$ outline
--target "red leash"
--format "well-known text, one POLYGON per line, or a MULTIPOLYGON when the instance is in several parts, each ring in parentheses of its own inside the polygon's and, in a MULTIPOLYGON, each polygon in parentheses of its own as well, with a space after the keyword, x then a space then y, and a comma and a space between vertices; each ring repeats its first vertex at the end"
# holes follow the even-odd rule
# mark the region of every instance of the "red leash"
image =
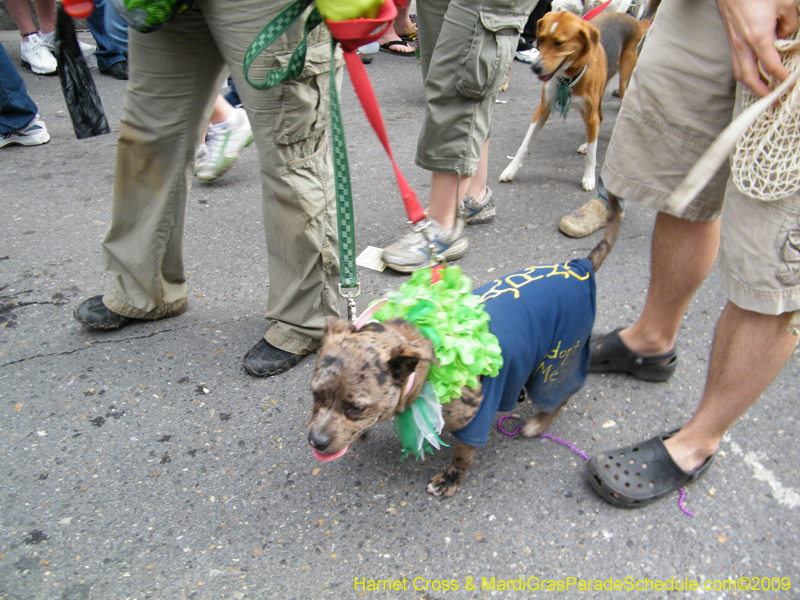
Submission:
POLYGON ((342 46, 345 61, 355 92, 370 123, 391 161, 410 221, 415 224, 426 217, 414 191, 407 182, 393 156, 377 99, 365 68, 356 51, 358 47, 377 40, 392 22, 397 14, 396 4, 404 6, 405 2, 401 0, 386 0, 381 7, 375 19, 358 19, 347 21, 325 21, 333 36, 342 46))
POLYGON ((607 0, 607 1, 588 12, 581 18, 588 21, 591 20, 599 14, 610 4, 611 0, 607 0))
POLYGON ((343 47, 345 61, 356 93, 364 111, 377 136, 381 142, 392 164, 409 219, 412 223, 416 223, 425 218, 424 212, 418 200, 415 192, 410 186, 403 175, 393 156, 377 99, 363 63, 355 50, 348 49, 343 47))

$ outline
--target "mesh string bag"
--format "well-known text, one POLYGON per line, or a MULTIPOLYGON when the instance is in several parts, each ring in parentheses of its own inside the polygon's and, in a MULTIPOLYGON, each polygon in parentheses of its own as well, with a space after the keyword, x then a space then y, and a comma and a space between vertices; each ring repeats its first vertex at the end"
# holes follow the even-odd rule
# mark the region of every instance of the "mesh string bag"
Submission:
POLYGON ((800 190, 800 86, 795 85, 800 78, 800 32, 796 32, 788 39, 775 41, 775 45, 781 56, 784 65, 792 75, 779 85, 767 77, 772 93, 761 99, 745 87, 742 96, 743 111, 714 141, 674 191, 667 203, 671 213, 679 217, 689 204, 711 179, 723 163, 730 157, 732 181, 743 194, 764 201, 772 201, 785 198, 800 190))
MULTIPOLYGON (((732 181, 741 192, 753 198, 768 201, 783 199, 800 189, 800 86, 795 85, 778 105, 770 105, 760 114, 739 139, 731 159, 732 181)), ((790 40, 781 40, 776 45, 781 55, 784 66, 792 73, 800 71, 800 41, 796 31, 790 40)), ((747 109, 760 99, 746 88, 743 94, 743 108, 747 109)), ((771 89, 777 87, 772 83, 771 89)))

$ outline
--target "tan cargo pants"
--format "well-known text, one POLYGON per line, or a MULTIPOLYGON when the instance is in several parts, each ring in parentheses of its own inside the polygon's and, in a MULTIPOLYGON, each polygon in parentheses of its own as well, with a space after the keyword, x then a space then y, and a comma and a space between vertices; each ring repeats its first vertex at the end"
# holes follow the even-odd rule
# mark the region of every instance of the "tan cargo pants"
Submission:
MULTIPOLYGON (((310 35, 306 68, 298 79, 264 92, 253 88, 242 77, 242 61, 248 46, 266 24, 290 2, 286 1, 242 0, 199 0, 197 7, 178 16, 161 29, 145 35, 130 29, 129 75, 118 144, 111 224, 103 242, 104 267, 115 278, 103 298, 110 310, 138 319, 157 319, 177 314, 186 303, 186 281, 183 258, 183 237, 186 201, 193 175, 195 151, 227 67, 232 75, 250 121, 258 150, 262 186, 263 218, 269 261, 269 293, 266 318, 275 321, 265 337, 274 346, 297 354, 315 351, 323 331, 325 316, 338 314, 337 284, 339 268, 333 169, 325 134, 329 123, 330 37, 322 25, 310 35)), ((289 31, 257 58, 250 70, 251 81, 262 81, 267 68, 283 67, 301 37, 304 16, 289 31)))

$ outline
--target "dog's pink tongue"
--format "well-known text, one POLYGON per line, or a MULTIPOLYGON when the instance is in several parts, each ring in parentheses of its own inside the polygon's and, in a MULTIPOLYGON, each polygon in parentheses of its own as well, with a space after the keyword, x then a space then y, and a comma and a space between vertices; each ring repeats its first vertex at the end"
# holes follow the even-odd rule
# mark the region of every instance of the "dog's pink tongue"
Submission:
POLYGON ((349 448, 350 447, 346 447, 341 450, 337 452, 329 454, 322 453, 315 449, 312 449, 313 455, 320 461, 324 462, 328 462, 336 459, 340 457, 346 453, 349 448))

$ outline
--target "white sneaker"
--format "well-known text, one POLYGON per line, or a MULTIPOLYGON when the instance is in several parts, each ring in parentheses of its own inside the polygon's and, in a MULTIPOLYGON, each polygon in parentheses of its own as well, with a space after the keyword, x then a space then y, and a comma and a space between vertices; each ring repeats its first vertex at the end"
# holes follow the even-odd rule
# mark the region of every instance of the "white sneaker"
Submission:
MULTIPOLYGON (((89 44, 78 40, 79 47, 84 58, 87 59, 95 53, 97 49, 96 45, 89 44)), ((55 31, 48 34, 40 34, 43 42, 47 47, 51 53, 55 53, 55 31)))
POLYGON ((391 268, 400 272, 409 272, 435 264, 438 257, 448 260, 454 260, 464 255, 467 251, 469 242, 464 233, 464 220, 457 217, 453 230, 445 232, 437 222, 429 218, 428 231, 431 241, 432 249, 423 233, 411 232, 384 249, 381 259, 391 268))
POLYGON ((44 122, 38 114, 23 128, 6 134, 0 135, 0 148, 10 145, 15 144, 27 146, 32 146, 44 144, 51 139, 44 122))
POLYGON ((57 62, 50 49, 41 36, 37 33, 28 34, 28 41, 20 41, 21 62, 22 66, 30 68, 33 73, 43 75, 49 75, 57 73, 57 62))
POLYGON ((237 159, 241 151, 253 142, 254 137, 244 108, 234 109, 226 121, 215 125, 210 125, 206 137, 206 143, 208 147, 208 155, 204 163, 197 171, 198 178, 202 181, 211 181, 219 177, 229 169, 237 159))
POLYGON ((520 61, 526 63, 533 63, 539 56, 539 51, 536 47, 529 48, 531 49, 519 51, 521 50, 515 51, 515 58, 520 61))

